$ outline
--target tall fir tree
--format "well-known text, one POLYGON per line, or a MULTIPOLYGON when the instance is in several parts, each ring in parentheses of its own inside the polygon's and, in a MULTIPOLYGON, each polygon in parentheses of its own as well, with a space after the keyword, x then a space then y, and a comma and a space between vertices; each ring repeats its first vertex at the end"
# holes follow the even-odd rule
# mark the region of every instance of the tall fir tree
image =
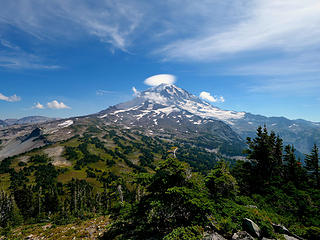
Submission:
POLYGON ((253 139, 247 138, 248 149, 244 151, 247 155, 247 157, 252 163, 254 172, 253 173, 256 177, 256 185, 263 189, 263 186, 270 183, 272 181, 279 178, 282 161, 282 139, 273 132, 269 134, 265 125, 263 129, 260 125, 257 130, 257 136, 253 139))
POLYGON ((292 183, 296 183, 297 179, 298 171, 299 165, 298 167, 298 162, 296 159, 295 153, 295 149, 293 145, 287 145, 284 150, 285 152, 284 157, 284 161, 286 165, 285 170, 286 168, 286 176, 288 180, 294 182, 292 183))
POLYGON ((320 188, 319 163, 319 150, 316 144, 315 143, 310 154, 307 154, 305 159, 306 165, 306 169, 312 173, 312 175, 316 182, 317 188, 320 188))

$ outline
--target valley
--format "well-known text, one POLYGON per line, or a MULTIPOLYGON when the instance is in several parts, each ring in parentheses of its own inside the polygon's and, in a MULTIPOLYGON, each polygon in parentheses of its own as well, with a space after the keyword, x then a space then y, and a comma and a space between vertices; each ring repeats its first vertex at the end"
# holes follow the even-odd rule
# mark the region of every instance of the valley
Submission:
MULTIPOLYGON (((3 205, 12 215, 2 214, 2 223, 14 220, 13 225, 46 223, 39 226, 51 225, 46 232, 39 230, 28 239, 44 239, 48 236, 56 236, 55 229, 65 228, 64 239, 73 239, 79 237, 87 239, 119 239, 140 239, 145 235, 157 234, 156 239, 174 239, 174 231, 194 236, 220 234, 229 239, 245 239, 235 237, 238 231, 245 230, 255 234, 241 224, 245 217, 252 219, 262 227, 261 236, 282 239, 282 233, 272 229, 272 224, 284 224, 291 230, 286 233, 292 236, 316 236, 318 229, 318 209, 311 206, 319 204, 318 191, 313 178, 306 171, 294 149, 283 148, 288 142, 292 144, 309 133, 306 129, 311 128, 313 134, 310 141, 317 141, 318 124, 299 120, 299 125, 293 121, 281 118, 269 118, 218 109, 183 90, 173 85, 160 85, 142 93, 130 102, 118 104, 93 115, 33 123, 11 125, 0 129, 0 175, 2 200, 10 205, 3 205), (93 235, 76 227, 79 221, 84 224, 100 217, 107 218, 109 222, 93 235), (269 124, 276 129, 281 125, 280 130, 269 134, 268 129, 253 130, 253 126, 269 124), (306 196, 310 199, 303 211, 298 204, 301 196, 306 196), (258 145, 263 140, 271 149, 261 145, 263 154, 255 158, 253 154, 261 154, 258 145), (122 225, 132 229, 126 234, 120 231, 122 225), (148 220, 153 227, 140 223, 142 219, 148 220), (275 191, 279 196, 271 200, 274 193, 270 195, 269 191, 275 191), (178 226, 187 226, 192 223, 197 224, 179 230, 178 226), (244 134, 257 140, 244 140, 244 134), (9 192, 13 195, 14 203, 10 203, 9 192), (308 217, 308 219, 297 219, 295 215, 308 217), (303 125, 304 133, 296 130, 303 125), (283 200, 290 196, 292 203, 283 200), (274 175, 266 175, 268 168, 274 175), (214 228, 202 224, 212 223, 214 228), (157 217, 153 216, 152 210, 157 212, 157 217), (180 218, 184 219, 181 223, 175 222, 180 218), (281 135, 287 136, 282 143, 281 135), (167 203, 170 207, 163 212, 167 203), (172 220, 167 214, 174 214, 172 220), (173 196, 178 202, 170 200, 173 196), (144 212, 152 215, 145 217, 144 212), (156 225, 162 229, 153 229, 156 225), (259 161, 267 165, 259 165, 259 161), (163 222, 158 222, 158 216, 163 222)), ((18 228, 7 232, 3 228, 3 234, 23 239, 30 235, 30 231, 24 230, 25 234, 20 235, 18 228)), ((309 165, 308 159, 304 164, 309 165)))

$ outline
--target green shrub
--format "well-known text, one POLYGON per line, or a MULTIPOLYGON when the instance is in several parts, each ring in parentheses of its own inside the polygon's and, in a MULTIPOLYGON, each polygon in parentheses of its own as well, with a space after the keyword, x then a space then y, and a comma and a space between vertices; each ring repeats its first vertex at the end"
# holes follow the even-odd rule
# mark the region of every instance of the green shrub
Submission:
POLYGON ((203 239, 203 229, 199 226, 191 226, 187 227, 180 227, 175 229, 170 233, 163 238, 163 240, 199 240, 203 239))

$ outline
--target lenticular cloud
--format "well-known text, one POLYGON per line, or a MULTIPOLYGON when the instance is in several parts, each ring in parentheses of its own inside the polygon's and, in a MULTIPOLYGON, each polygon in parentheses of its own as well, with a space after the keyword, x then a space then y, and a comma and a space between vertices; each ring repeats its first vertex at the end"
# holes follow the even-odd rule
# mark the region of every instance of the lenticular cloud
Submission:
POLYGON ((174 84, 176 81, 176 77, 174 75, 168 74, 158 74, 160 75, 155 75, 150 77, 146 79, 145 79, 144 83, 147 85, 152 86, 157 86, 161 84, 174 84))

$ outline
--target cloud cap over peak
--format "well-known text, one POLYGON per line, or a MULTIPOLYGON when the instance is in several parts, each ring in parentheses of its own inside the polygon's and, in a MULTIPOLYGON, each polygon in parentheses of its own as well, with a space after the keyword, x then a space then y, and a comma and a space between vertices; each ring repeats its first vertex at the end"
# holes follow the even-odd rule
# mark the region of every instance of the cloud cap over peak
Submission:
POLYGON ((145 79, 144 83, 149 86, 157 86, 161 84, 174 84, 176 81, 176 77, 174 75, 168 74, 159 74, 150 77, 146 79, 145 79))

